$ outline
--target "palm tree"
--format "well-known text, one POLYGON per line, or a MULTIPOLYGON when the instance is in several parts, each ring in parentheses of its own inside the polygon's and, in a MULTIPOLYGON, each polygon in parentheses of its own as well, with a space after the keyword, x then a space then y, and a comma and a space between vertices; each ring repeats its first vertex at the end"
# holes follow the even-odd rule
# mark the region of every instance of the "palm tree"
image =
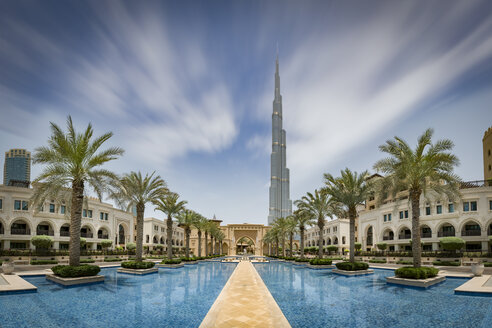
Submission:
POLYGON ((323 257, 323 230, 325 223, 325 219, 327 216, 332 217, 335 211, 331 202, 328 194, 315 190, 315 193, 313 194, 309 192, 304 196, 300 200, 296 201, 296 205, 301 211, 305 211, 317 219, 317 225, 319 229, 319 238, 318 245, 319 243, 318 257, 321 258, 323 257))
POLYGON ((167 256, 170 260, 173 256, 172 247, 173 217, 185 209, 186 201, 179 201, 179 195, 176 193, 169 193, 169 194, 156 200, 153 204, 157 207, 154 209, 162 212, 168 216, 166 221, 167 227, 167 256))
POLYGON ((198 215, 198 216, 193 223, 193 226, 197 229, 198 241, 198 257, 201 257, 201 251, 202 241, 201 243, 202 231, 206 230, 208 224, 208 220, 204 217, 200 215, 198 215))
POLYGON ((371 190, 367 182, 368 172, 364 170, 362 173, 352 172, 347 168, 341 171, 341 176, 336 178, 327 173, 324 176, 326 187, 322 190, 329 195, 335 206, 340 217, 349 217, 350 262, 355 262, 355 220, 358 214, 357 209, 358 205, 363 205, 368 198, 371 190))
POLYGON ((136 207, 137 220, 136 243, 136 261, 141 262, 142 260, 143 242, 143 231, 145 207, 147 203, 153 203, 163 196, 168 192, 165 181, 159 176, 154 177, 155 171, 150 175, 146 174, 144 178, 140 172, 131 172, 122 177, 113 189, 110 195, 110 197, 116 201, 120 207, 129 210, 133 207, 136 207))
POLYGON ((217 239, 219 242, 219 251, 220 255, 224 254, 223 251, 223 246, 222 242, 225 238, 226 237, 224 233, 220 230, 219 230, 217 234, 217 239))
POLYGON ((263 242, 267 244, 269 246, 268 251, 268 255, 272 255, 272 245, 275 239, 272 231, 271 229, 267 231, 263 237, 263 242))
POLYGON ((300 256, 303 260, 304 256, 304 243, 305 237, 304 237, 306 226, 310 226, 314 224, 315 224, 315 220, 311 212, 305 211, 300 210, 302 209, 297 209, 297 210, 293 212, 293 216, 299 227, 300 237, 300 246, 301 254, 300 256))
POLYGON ((389 197, 394 197, 401 191, 408 190, 412 216, 412 243, 413 263, 416 268, 421 267, 421 243, 419 218, 420 220, 420 197, 431 191, 441 196, 445 195, 451 200, 459 197, 459 189, 460 179, 452 170, 459 164, 459 160, 451 151, 454 145, 451 140, 445 139, 432 143, 433 129, 427 129, 418 139, 418 143, 414 151, 403 139, 396 137, 392 140, 387 140, 385 144, 378 147, 381 151, 389 154, 390 156, 375 163, 374 168, 378 171, 386 174, 378 183, 377 195, 380 200, 389 197))
POLYGON ((190 254, 189 250, 190 238, 191 229, 197 219, 198 215, 197 213, 191 210, 186 209, 178 213, 177 217, 179 226, 183 227, 185 232, 185 257, 189 257, 190 254))
POLYGON ((297 222, 294 216, 290 215, 291 216, 286 217, 286 233, 288 234, 289 238, 290 257, 293 257, 293 241, 294 235, 297 231, 297 222))
POLYGON ((67 134, 55 123, 51 122, 51 135, 47 146, 36 148, 33 158, 33 164, 47 164, 42 172, 32 183, 37 186, 31 200, 35 209, 41 206, 48 197, 53 196, 66 195, 67 189, 71 187, 70 224, 69 265, 74 266, 80 265, 80 240, 81 218, 83 203, 87 185, 93 188, 100 200, 107 186, 117 179, 115 174, 107 170, 97 168, 110 161, 116 159, 124 153, 123 149, 116 147, 111 147, 102 151, 98 151, 103 143, 113 136, 111 131, 93 139, 93 129, 90 123, 84 133, 77 133, 73 125, 72 118, 67 116, 67 134))
POLYGON ((274 223, 274 226, 276 226, 278 230, 279 237, 282 243, 282 256, 286 257, 285 256, 285 242, 288 226, 288 222, 286 218, 284 217, 279 217, 281 218, 277 218, 274 223))
POLYGON ((209 256, 208 241, 208 237, 211 227, 211 222, 207 219, 206 218, 206 223, 204 223, 203 230, 204 228, 205 246, 205 256, 209 256))

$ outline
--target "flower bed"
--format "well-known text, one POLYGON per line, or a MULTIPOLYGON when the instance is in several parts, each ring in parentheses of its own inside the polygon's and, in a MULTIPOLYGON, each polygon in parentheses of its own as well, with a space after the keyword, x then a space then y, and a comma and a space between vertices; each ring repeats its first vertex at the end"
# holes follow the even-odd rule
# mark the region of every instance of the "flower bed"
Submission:
POLYGON ((130 261, 126 261, 128 262, 123 262, 121 263, 121 267, 128 269, 147 269, 152 268, 156 265, 155 264, 154 262, 142 262, 130 261))
POLYGON ((100 266, 84 264, 79 266, 62 265, 58 265, 51 268, 51 269, 56 276, 67 278, 93 276, 97 275, 100 271, 100 266))
POLYGON ((312 259, 309 261, 310 265, 330 265, 332 264, 332 260, 330 259, 319 259, 315 258, 317 259, 312 259))
POLYGON ((182 262, 181 259, 166 259, 162 261, 161 264, 180 264, 182 262))
POLYGON ((361 262, 341 262, 336 264, 337 269, 341 270, 350 271, 359 271, 366 270, 370 267, 369 266, 367 263, 361 262))

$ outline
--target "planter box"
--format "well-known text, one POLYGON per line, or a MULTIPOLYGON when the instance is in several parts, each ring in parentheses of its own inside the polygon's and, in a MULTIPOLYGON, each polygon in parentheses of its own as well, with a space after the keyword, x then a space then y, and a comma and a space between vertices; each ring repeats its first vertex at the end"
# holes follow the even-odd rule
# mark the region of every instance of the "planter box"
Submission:
POLYGON ((335 268, 335 265, 311 265, 308 261, 306 265, 306 266, 311 269, 319 270, 322 269, 331 269, 335 268))
POLYGON ((194 265, 198 263, 198 261, 183 261, 182 263, 185 265, 194 265))
POLYGON ((69 286, 85 284, 99 283, 103 283, 105 278, 103 275, 90 276, 86 277, 68 278, 60 277, 53 274, 47 274, 46 277, 47 280, 54 282, 63 286, 69 286))
POLYGON ((143 269, 136 269, 124 268, 120 268, 116 271, 119 273, 131 274, 136 275, 143 275, 147 274, 154 273, 158 272, 158 268, 154 267, 153 268, 143 269))
POLYGON ((350 271, 335 269, 333 269, 332 272, 336 274, 347 276, 356 276, 373 274, 374 272, 374 270, 370 269, 364 270, 350 271))
POLYGON ((184 267, 184 264, 182 263, 178 264, 157 264, 157 267, 162 268, 177 268, 184 267))
POLYGON ((391 284, 407 286, 423 288, 427 288, 431 286, 446 280, 446 276, 437 276, 432 278, 424 279, 415 279, 399 278, 395 276, 391 277, 386 277, 386 279, 387 283, 391 284))

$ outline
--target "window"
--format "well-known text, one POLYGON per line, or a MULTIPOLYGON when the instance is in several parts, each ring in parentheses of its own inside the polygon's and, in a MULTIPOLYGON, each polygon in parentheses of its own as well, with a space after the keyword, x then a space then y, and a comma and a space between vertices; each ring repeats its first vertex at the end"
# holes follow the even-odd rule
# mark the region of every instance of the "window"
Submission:
MULTIPOLYGON (((3 201, 0 197, 0 211, 3 207, 3 201)), ((492 205, 492 202, 491 203, 492 205)))
POLYGON ((49 212, 51 213, 55 213, 55 204, 51 203, 49 207, 49 212))
POLYGON ((399 213, 399 218, 402 219, 404 218, 404 213, 405 212, 401 211, 399 213))
POLYGON ((431 210, 430 206, 426 206, 425 211, 426 215, 431 215, 431 210))
POLYGON ((108 213, 104 213, 104 220, 107 221, 108 221, 108 213))
POLYGON ((403 211, 405 212, 405 218, 408 218, 409 217, 409 213, 408 210, 403 211))
POLYGON ((93 217, 92 213, 94 212, 92 210, 88 210, 88 217, 91 218, 93 217))
POLYGON ((21 201, 19 200, 15 200, 14 203, 14 210, 21 210, 21 201))
POLYGON ((438 214, 442 214, 442 205, 437 205, 436 208, 436 213, 438 214))
POLYGON ((83 214, 82 215, 83 217, 87 217, 87 210, 85 209, 83 209, 83 214))
POLYGON ((28 211, 28 201, 22 201, 22 210, 24 211, 28 211))
POLYGON ((464 212, 473 211, 477 211, 477 201, 471 201, 469 202, 463 202, 463 210, 464 212))
POLYGON ((452 203, 448 204, 448 211, 449 213, 453 213, 454 211, 454 205, 455 204, 452 203))
POLYGON ((61 205, 60 212, 61 214, 65 214, 66 212, 66 206, 65 205, 61 205))
MULTIPOLYGON (((489 200, 489 210, 492 210, 492 200, 489 200)), ((1 198, 0 200, 0 210, 1 208, 1 198)))
POLYGON ((154 230, 157 231, 158 231, 158 226, 154 225, 154 230))

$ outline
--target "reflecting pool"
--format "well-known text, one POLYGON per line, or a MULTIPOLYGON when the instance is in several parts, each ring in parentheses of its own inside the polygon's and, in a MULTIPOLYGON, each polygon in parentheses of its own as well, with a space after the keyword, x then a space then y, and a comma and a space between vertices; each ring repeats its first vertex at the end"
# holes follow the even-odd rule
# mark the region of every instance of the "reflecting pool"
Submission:
POLYGON ((116 273, 116 268, 101 269, 101 273, 107 277, 105 283, 68 288, 49 282, 43 277, 29 277, 24 279, 38 287, 38 292, 34 293, 0 296, 0 327, 136 327, 198 327, 235 268, 236 264, 223 264, 219 262, 206 262, 195 265, 190 265, 177 269, 159 269, 159 273, 140 276, 116 273))
POLYGON ((293 327, 427 327, 477 327, 490 328, 492 324, 492 297, 454 295, 454 289, 465 282, 465 279, 449 278, 444 282, 426 290, 402 287, 386 284, 384 277, 394 275, 393 271, 385 270, 376 270, 374 275, 348 277, 332 274, 330 270, 314 270, 301 266, 272 261, 268 264, 254 264, 257 270, 286 317, 293 327))

